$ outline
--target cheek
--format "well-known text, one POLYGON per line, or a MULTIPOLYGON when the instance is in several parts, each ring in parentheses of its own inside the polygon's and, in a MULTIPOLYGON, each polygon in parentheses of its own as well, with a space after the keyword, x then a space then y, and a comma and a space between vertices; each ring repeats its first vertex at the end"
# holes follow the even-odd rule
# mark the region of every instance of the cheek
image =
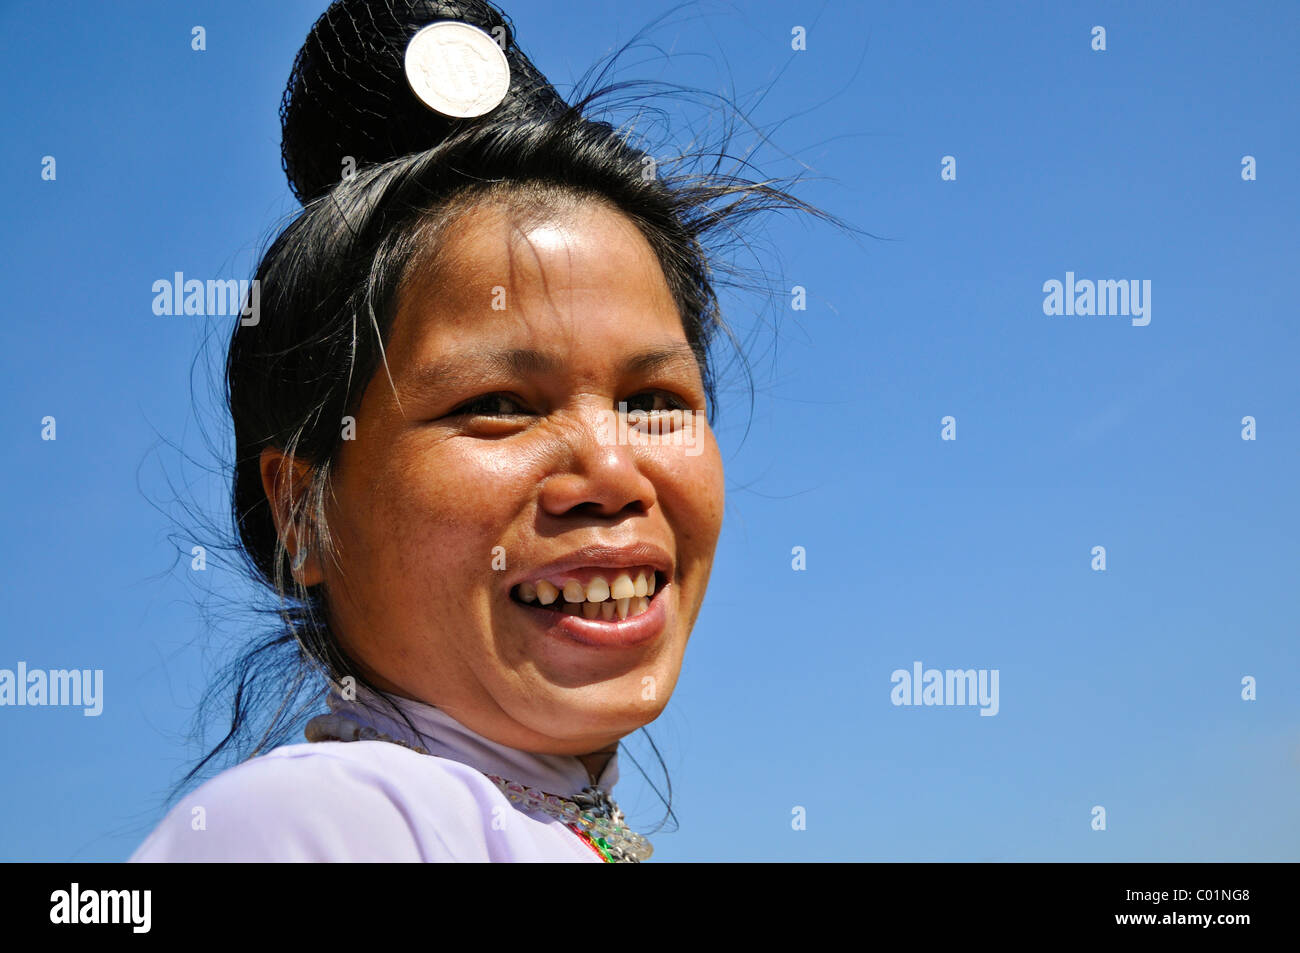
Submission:
POLYGON ((392 448, 387 469, 368 481, 376 545, 400 554, 403 560, 420 559, 446 577, 459 576, 458 586, 465 585, 465 573, 477 575, 492 567, 493 549, 525 503, 538 478, 526 467, 527 457, 501 443, 499 448, 479 442, 471 451, 467 443, 450 441, 432 447, 411 445, 392 448))
POLYGON ((677 451, 649 462, 662 505, 685 556, 694 559, 711 560, 721 528, 724 510, 724 474, 720 454, 711 434, 702 443, 700 454, 693 456, 677 451))

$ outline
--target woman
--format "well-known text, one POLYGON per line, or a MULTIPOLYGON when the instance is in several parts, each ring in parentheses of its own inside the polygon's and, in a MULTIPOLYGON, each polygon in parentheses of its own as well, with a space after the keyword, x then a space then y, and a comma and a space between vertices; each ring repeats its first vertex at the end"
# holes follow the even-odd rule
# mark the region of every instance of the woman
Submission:
POLYGON ((483 2, 339 0, 318 20, 295 63, 282 109, 284 167, 304 209, 266 251, 257 270, 258 308, 238 324, 228 352, 227 385, 236 443, 233 504, 242 547, 258 576, 280 596, 284 629, 251 652, 239 670, 232 731, 209 759, 242 738, 266 659, 289 648, 297 665, 259 751, 288 723, 295 699, 327 684, 329 711, 306 724, 308 743, 283 745, 219 774, 178 803, 132 858, 138 860, 643 861, 650 844, 627 827, 613 799, 619 740, 657 718, 671 696, 706 589, 723 512, 723 465, 708 420, 714 394, 708 347, 720 324, 706 243, 758 208, 810 208, 774 187, 711 173, 665 179, 623 133, 566 104, 519 50, 503 16, 483 2))

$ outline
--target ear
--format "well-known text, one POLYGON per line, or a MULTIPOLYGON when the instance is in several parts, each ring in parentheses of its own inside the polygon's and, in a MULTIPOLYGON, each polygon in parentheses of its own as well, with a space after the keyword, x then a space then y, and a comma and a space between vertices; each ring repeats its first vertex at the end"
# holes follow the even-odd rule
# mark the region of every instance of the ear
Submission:
POLYGON ((299 538, 299 530, 303 527, 293 525, 290 517, 293 502, 299 500, 307 492, 311 477, 311 466, 270 446, 261 452, 259 463, 263 489, 271 508, 277 533, 285 542, 285 547, 292 559, 304 545, 309 547, 306 560, 301 568, 293 571, 294 578, 304 586, 310 587, 324 581, 320 548, 309 538, 299 538))

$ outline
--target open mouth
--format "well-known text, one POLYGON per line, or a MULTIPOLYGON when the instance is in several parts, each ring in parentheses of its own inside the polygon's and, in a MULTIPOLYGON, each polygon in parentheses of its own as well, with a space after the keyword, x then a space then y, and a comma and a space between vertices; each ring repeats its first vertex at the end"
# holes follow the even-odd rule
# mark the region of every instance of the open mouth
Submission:
POLYGON ((664 575, 650 567, 637 567, 625 569, 569 574, 562 577, 519 583, 509 593, 514 601, 529 607, 582 617, 589 620, 618 621, 636 617, 648 610, 657 592, 661 592, 666 580, 664 575))

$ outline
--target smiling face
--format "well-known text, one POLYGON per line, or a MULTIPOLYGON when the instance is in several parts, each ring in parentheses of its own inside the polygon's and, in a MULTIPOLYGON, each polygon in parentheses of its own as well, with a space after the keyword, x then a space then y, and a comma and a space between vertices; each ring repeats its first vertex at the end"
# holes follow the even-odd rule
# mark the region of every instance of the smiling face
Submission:
POLYGON ((344 440, 334 464, 329 518, 339 565, 313 559, 305 571, 324 575, 334 633, 380 688, 441 707, 472 730, 505 745, 541 753, 582 754, 599 750, 656 718, 672 693, 707 584, 723 513, 723 471, 716 443, 706 422, 703 382, 657 258, 633 222, 606 205, 585 201, 540 223, 518 227, 502 204, 476 204, 447 227, 439 261, 408 280, 386 345, 387 367, 376 370, 356 415, 355 440, 344 440), (607 606, 581 604, 604 598, 603 586, 613 589, 607 606))

